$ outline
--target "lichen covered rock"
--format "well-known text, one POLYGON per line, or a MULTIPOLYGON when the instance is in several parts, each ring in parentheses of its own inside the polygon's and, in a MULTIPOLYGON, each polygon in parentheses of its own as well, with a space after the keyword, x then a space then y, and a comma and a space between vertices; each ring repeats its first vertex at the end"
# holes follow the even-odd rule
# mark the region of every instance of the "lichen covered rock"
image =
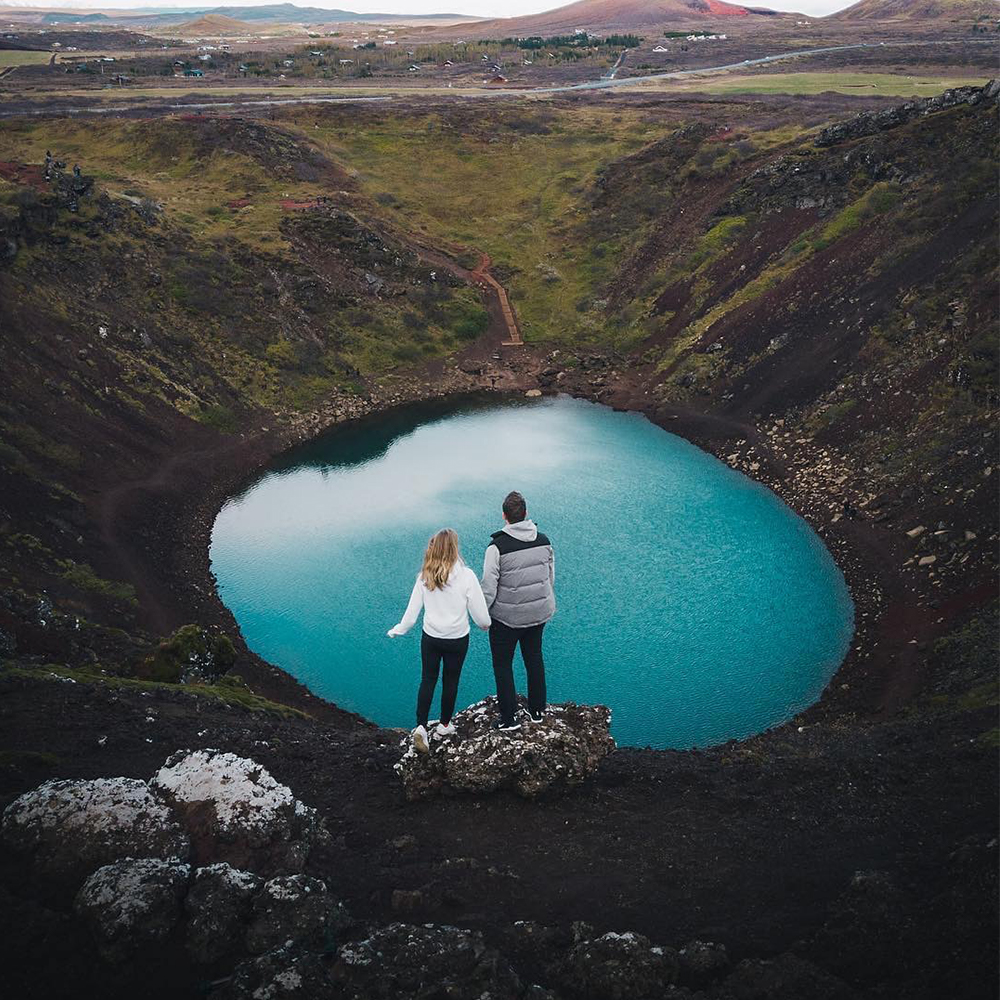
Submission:
POLYGON ((101 868, 87 878, 76 897, 75 910, 90 926, 102 957, 113 962, 125 961, 140 945, 156 942, 166 937, 176 924, 181 912, 181 903, 190 875, 190 866, 181 862, 146 858, 119 861, 101 868))
POLYGON ((585 706, 568 703, 549 706, 543 721, 536 723, 526 722, 517 732, 501 733, 492 728, 497 717, 495 699, 491 697, 471 706, 453 718, 457 733, 453 736, 433 739, 429 754, 417 753, 407 736, 402 742, 403 756, 395 766, 402 779, 407 799, 414 800, 442 793, 482 793, 502 789, 508 789, 531 799, 554 786, 572 786, 578 784, 595 771, 599 763, 616 745, 609 733, 610 710, 603 706, 585 706))
POLYGON ((246 947, 251 953, 260 954, 279 947, 301 945, 323 950, 332 943, 332 937, 336 927, 346 919, 340 906, 330 897, 325 883, 318 879, 299 874, 276 877, 267 882, 254 901, 252 921, 246 935, 246 947))
POLYGON ((320 956, 311 952, 302 952, 287 948, 279 948, 258 957, 246 960, 237 966, 229 982, 217 993, 211 995, 218 1000, 314 1000, 318 998, 339 996, 331 992, 327 972, 320 956))
POLYGON ((193 751, 181 751, 171 756, 153 778, 150 784, 171 803, 191 836, 195 860, 205 862, 222 860, 254 870, 300 871, 319 828, 315 811, 297 800, 289 788, 275 780, 264 767, 252 760, 214 749, 193 751))
POLYGON ((561 990, 580 1000, 640 1000, 662 996, 678 977, 678 955, 672 948, 656 947, 644 936, 633 932, 620 933, 609 932, 599 937, 579 942, 552 969, 553 978, 561 990))
POLYGON ((197 961, 204 963, 214 962, 228 954, 242 951, 246 928, 249 923, 255 895, 264 883, 253 873, 236 869, 226 863, 217 863, 196 870, 184 903, 187 918, 186 933, 186 945, 189 952, 197 961))
POLYGON ((396 1000, 400 997, 446 997, 450 1000, 505 1000, 521 996, 521 983, 505 959, 494 949, 487 947, 479 933, 447 926, 394 923, 376 931, 366 939, 341 947, 331 974, 340 989, 332 994, 347 1000, 396 1000))
POLYGON ((120 777, 89 780, 51 780, 22 795, 6 808, 1 832, 6 846, 29 853, 40 868, 53 874, 84 875, 100 866, 125 857, 187 858, 189 850, 189 839, 173 817, 166 802, 142 780, 120 777))

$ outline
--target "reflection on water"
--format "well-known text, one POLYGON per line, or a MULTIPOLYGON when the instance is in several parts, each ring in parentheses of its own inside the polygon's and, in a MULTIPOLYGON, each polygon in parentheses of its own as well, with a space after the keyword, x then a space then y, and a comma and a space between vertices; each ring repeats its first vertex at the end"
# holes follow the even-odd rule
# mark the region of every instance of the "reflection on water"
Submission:
MULTIPOLYGON (((558 614, 546 631, 546 660, 551 699, 606 703, 613 708, 613 732, 622 744, 680 747, 707 745, 762 730, 814 702, 847 651, 854 615, 842 576, 815 533, 772 494, 689 444, 637 416, 563 398, 515 405, 472 404, 460 410, 404 411, 339 432, 296 451, 223 509, 215 526, 211 555, 223 599, 233 611, 251 647, 333 701, 386 725, 411 726, 418 671, 418 632, 393 641, 383 635, 401 614, 429 534, 446 524, 459 531, 466 560, 478 571, 490 532, 502 526, 498 505, 510 488, 525 492, 532 515, 556 546, 558 614)), ((477 632, 463 673, 460 705, 492 692, 487 641, 477 632)))

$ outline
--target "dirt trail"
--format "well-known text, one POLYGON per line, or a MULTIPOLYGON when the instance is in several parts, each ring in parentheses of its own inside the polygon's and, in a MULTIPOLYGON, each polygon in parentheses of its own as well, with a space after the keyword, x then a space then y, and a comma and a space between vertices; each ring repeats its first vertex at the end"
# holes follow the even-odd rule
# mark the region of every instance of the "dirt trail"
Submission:
POLYGON ((413 234, 408 234, 403 237, 413 246, 422 258, 445 268, 456 276, 469 283, 478 285, 485 293, 485 302, 490 318, 490 325, 487 332, 493 340, 499 336, 501 346, 524 346, 515 314, 506 290, 491 273, 492 261, 486 252, 444 242, 433 243, 423 237, 413 234), (479 261, 471 270, 459 263, 458 258, 473 251, 479 255, 479 261))
POLYGON ((496 280, 490 272, 492 261, 488 254, 480 250, 480 261, 476 268, 471 272, 472 277, 483 287, 491 289, 496 296, 508 331, 508 339, 502 342, 504 346, 521 346, 523 342, 506 289, 496 280))

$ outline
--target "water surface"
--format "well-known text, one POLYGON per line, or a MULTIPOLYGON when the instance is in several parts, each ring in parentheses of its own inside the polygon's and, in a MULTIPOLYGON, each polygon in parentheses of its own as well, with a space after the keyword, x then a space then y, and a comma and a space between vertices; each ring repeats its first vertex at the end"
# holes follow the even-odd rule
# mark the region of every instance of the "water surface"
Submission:
MULTIPOLYGON (((613 733, 622 744, 686 748, 747 736, 787 719, 816 700, 847 652, 853 629, 853 609, 843 577, 815 532, 770 491, 644 418, 565 397, 515 404, 472 404, 440 414, 406 410, 328 436, 292 453, 222 509, 214 528, 211 555, 222 598, 233 611, 250 646, 322 695, 383 725, 411 726, 419 671, 419 625, 406 638, 388 639, 384 632, 401 618, 428 536, 443 525, 458 530, 466 561, 478 571, 491 532, 501 527, 500 502, 510 488, 526 494, 530 514, 555 543, 558 613, 546 629, 545 650, 550 700, 606 703, 613 709, 613 733)), ((487 637, 475 628, 459 694, 460 707, 493 692, 487 637)), ((523 693, 523 667, 515 665, 523 693)))

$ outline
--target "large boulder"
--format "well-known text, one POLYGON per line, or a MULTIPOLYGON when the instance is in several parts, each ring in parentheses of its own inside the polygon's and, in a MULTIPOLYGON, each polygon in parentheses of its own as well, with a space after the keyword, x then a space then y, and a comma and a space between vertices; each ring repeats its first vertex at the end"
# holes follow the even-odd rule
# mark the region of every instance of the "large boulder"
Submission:
POLYGON ((678 956, 674 949, 655 946, 644 936, 633 932, 609 932, 601 936, 579 942, 550 970, 556 985, 570 996, 582 1000, 641 1000, 663 996, 676 981, 678 973, 678 956))
POLYGON ((346 1000, 396 1000, 400 997, 419 998, 446 997, 450 1000, 508 1000, 521 996, 522 988, 517 976, 497 950, 486 946, 480 934, 448 926, 425 925, 421 926, 394 923, 376 931, 366 939, 340 947, 331 975, 341 991, 333 994, 346 1000))
POLYGON ((333 933, 346 919, 343 908, 330 897, 325 883, 318 879, 299 874, 276 877, 267 882, 254 901, 252 921, 246 935, 247 950, 257 955, 276 948, 298 945, 324 950, 331 946, 333 933))
POLYGON ((492 728, 497 716, 495 698, 490 697, 471 706, 454 717, 456 735, 432 739, 430 754, 417 753, 408 737, 402 741, 403 756, 395 767, 403 782, 406 798, 415 800, 438 794, 490 792, 499 789, 508 789, 531 799, 553 786, 576 786, 596 770, 599 762, 616 746, 609 732, 610 710, 603 706, 587 706, 570 703, 549 706, 542 722, 526 722, 518 732, 502 733, 492 728))
POLYGON ((190 846, 187 836, 175 820, 166 802, 142 780, 119 777, 88 780, 51 780, 22 795, 7 807, 3 815, 2 834, 6 846, 31 855, 40 868, 54 874, 82 877, 96 868, 125 857, 187 858, 190 846))
POLYGON ((75 909, 91 928, 101 954, 107 961, 120 962, 128 958, 140 945, 154 943, 166 937, 177 923, 190 875, 190 866, 180 862, 146 858, 124 860, 102 867, 87 878, 76 897, 75 909))
POLYGON ((236 967, 229 981, 219 991, 211 994, 213 1000, 316 1000, 324 997, 339 998, 339 994, 332 993, 325 966, 317 953, 282 947, 255 958, 245 960, 236 967))
POLYGON ((252 760, 214 749, 176 752, 153 777, 150 785, 171 803, 190 835, 195 860, 199 862, 226 861, 238 867, 261 871, 301 871, 319 829, 315 811, 297 800, 289 788, 276 780, 264 767, 252 760))
POLYGON ((184 904, 187 917, 186 947, 197 962, 210 963, 236 952, 241 952, 253 907, 254 897, 263 884, 261 879, 253 873, 239 870, 223 862, 196 869, 184 904))

